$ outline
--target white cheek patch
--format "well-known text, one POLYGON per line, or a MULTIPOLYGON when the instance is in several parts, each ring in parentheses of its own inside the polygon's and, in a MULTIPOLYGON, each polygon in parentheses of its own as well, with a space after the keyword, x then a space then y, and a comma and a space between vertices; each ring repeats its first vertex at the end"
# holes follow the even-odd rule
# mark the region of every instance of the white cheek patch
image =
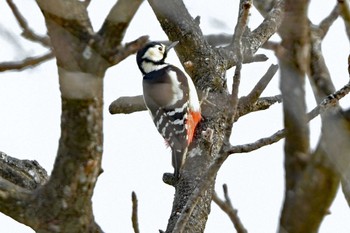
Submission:
POLYGON ((142 58, 145 59, 151 60, 152 61, 157 62, 163 59, 164 53, 165 52, 158 51, 160 50, 156 47, 151 47, 153 48, 149 48, 142 58))

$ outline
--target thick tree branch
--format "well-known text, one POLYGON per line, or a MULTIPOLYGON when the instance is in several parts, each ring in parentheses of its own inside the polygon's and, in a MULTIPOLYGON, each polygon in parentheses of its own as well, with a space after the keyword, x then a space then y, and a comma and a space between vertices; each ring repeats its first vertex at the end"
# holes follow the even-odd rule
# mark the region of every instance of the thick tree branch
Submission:
POLYGON ((0 178, 0 211, 5 214, 23 223, 29 224, 30 218, 24 214, 29 205, 29 201, 31 197, 31 191, 16 185, 13 183, 1 177, 0 178))
MULTIPOLYGON (((219 152, 223 141, 221 136, 223 132, 220 126, 224 124, 225 113, 221 111, 217 111, 216 104, 220 105, 223 101, 227 101, 228 94, 227 90, 225 73, 227 68, 226 63, 216 49, 210 46, 205 39, 197 21, 191 17, 185 6, 181 0, 148 0, 154 12, 164 31, 168 36, 169 40, 174 41, 179 41, 179 43, 175 48, 177 54, 182 64, 193 64, 190 66, 184 66, 187 72, 193 80, 196 87, 199 92, 209 91, 207 100, 214 104, 202 106, 202 115, 205 116, 198 126, 192 143, 188 151, 188 156, 181 172, 181 176, 179 180, 175 185, 175 196, 173 204, 172 212, 169 219, 166 232, 172 232, 180 217, 179 213, 184 209, 188 202, 191 195, 198 185, 198 183, 213 159, 219 152), (220 129, 213 136, 213 145, 209 144, 201 137, 199 132, 206 130, 208 128, 220 129)), ((203 232, 210 209, 210 204, 214 187, 214 179, 210 179, 205 194, 201 195, 195 202, 195 206, 187 206, 191 209, 194 208, 195 214, 186 217, 185 228, 185 232, 203 232)))
POLYGON ((34 214, 32 210, 34 208, 28 208, 34 195, 32 191, 39 188, 47 182, 48 176, 46 172, 36 161, 24 160, 20 160, 10 156, 0 151, 0 211, 5 214, 23 223, 30 225, 33 219, 30 215, 34 214))
POLYGON ((12 157, 0 151, 0 177, 6 179, 10 182, 21 187, 29 190, 33 190, 46 183, 49 178, 45 169, 41 167, 37 161, 24 160, 20 160, 12 157))
POLYGON ((22 70, 27 68, 31 68, 36 66, 55 57, 54 53, 51 51, 43 55, 39 56, 32 57, 28 57, 21 61, 17 61, 5 62, 0 63, 0 72, 8 71, 13 70, 22 70))
POLYGON ((213 196, 213 201, 227 214, 234 225, 235 229, 236 229, 237 233, 246 233, 248 232, 243 225, 238 215, 238 211, 233 207, 228 193, 228 189, 226 184, 223 185, 224 198, 226 199, 222 200, 218 197, 216 191, 213 196))
POLYGON ((309 140, 309 128, 307 121, 305 95, 304 82, 305 84, 305 73, 307 70, 307 66, 309 50, 309 33, 307 11, 309 2, 305 0, 294 1, 288 0, 285 3, 285 16, 279 31, 282 38, 282 44, 283 51, 278 55, 281 73, 281 80, 280 85, 283 101, 283 106, 284 124, 286 132, 284 149, 285 155, 284 167, 286 172, 285 177, 285 197, 280 222, 279 232, 304 232, 297 229, 296 221, 293 221, 291 212, 295 209, 296 194, 295 194, 298 183, 302 177, 308 159, 310 155, 309 140))
POLYGON ((102 26, 98 33, 98 39, 93 46, 94 49, 98 51, 98 53, 112 65, 116 64, 123 59, 129 55, 131 51, 134 53, 143 46, 146 41, 140 38, 139 40, 128 44, 123 47, 121 44, 122 40, 129 25, 136 12, 139 8, 143 0, 118 0, 115 5, 111 9, 102 26), (121 59, 117 58, 124 54, 125 56, 121 59))
POLYGON ((111 65, 115 65, 117 64, 129 56, 136 53, 139 50, 148 42, 148 36, 142 36, 137 39, 128 43, 127 43, 123 46, 118 46, 116 50, 112 53, 113 55, 108 58, 111 65))
POLYGON ((199 202, 204 191, 207 191, 214 181, 217 173, 219 169, 228 156, 228 153, 223 153, 223 147, 225 147, 228 142, 231 132, 232 126, 238 103, 238 91, 240 80, 240 73, 242 65, 243 56, 242 51, 242 46, 241 42, 242 36, 246 28, 250 8, 252 3, 248 0, 240 0, 239 14, 236 27, 235 28, 235 34, 233 40, 231 44, 232 49, 236 54, 237 59, 235 75, 234 76, 234 82, 232 88, 232 94, 228 98, 228 108, 226 108, 226 112, 228 112, 228 116, 227 120, 225 129, 224 134, 224 141, 221 147, 221 151, 207 169, 200 179, 201 181, 196 187, 191 194, 182 210, 180 215, 174 227, 173 233, 179 233, 184 231, 186 226, 189 222, 190 218, 199 202))
POLYGON ((109 107, 109 112, 112 114, 121 114, 119 113, 127 114, 135 112, 147 110, 146 106, 144 102, 142 94, 138 96, 125 97, 121 97, 112 102, 109 107))

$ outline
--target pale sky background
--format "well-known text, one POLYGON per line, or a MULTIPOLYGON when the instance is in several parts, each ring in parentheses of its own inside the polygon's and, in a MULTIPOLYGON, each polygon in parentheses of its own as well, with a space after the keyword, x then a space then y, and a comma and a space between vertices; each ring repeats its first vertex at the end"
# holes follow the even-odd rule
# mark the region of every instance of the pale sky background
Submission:
MULTIPOLYGON (((135 190, 139 201, 139 224, 141 232, 158 232, 158 228, 165 230, 171 209, 174 189, 162 182, 163 172, 172 172, 170 152, 157 132, 147 112, 136 113, 129 115, 109 115, 108 110, 109 104, 118 97, 142 94, 141 77, 133 55, 108 71, 105 78, 104 137, 103 173, 99 178, 93 199, 95 218, 105 232, 133 232, 131 222, 131 192, 135 190)), ((55 61, 52 60, 40 66, 19 72, 10 72, 0 73, 0 150, 12 156, 23 159, 37 160, 49 173, 52 169, 57 149, 60 132, 60 96, 55 61)), ((227 160, 218 174, 216 185, 218 193, 222 197, 222 184, 227 183, 233 205, 238 209, 241 220, 249 232, 256 233, 276 232, 283 198, 284 182, 283 157, 283 141, 248 154, 233 155, 227 160)), ((185 1, 192 16, 201 15, 201 27, 205 34, 214 33, 232 33, 236 22, 238 1, 220 0, 213 1, 203 0, 185 1)), ((43 54, 44 49, 19 37, 20 30, 5 1, 0 1, 0 40, 1 46, 0 61, 20 60, 26 56, 43 54)), ((275 105, 270 110, 251 114, 242 118, 235 124, 231 141, 234 145, 252 142, 260 138, 271 135, 282 127, 281 105, 275 105)), ((349 48, 342 20, 338 19, 331 29, 324 42, 323 51, 337 89, 348 83, 347 60, 349 48)), ((123 42, 131 41, 142 35, 150 35, 151 40, 165 40, 166 36, 161 29, 148 3, 144 2, 132 21, 123 42)), ((320 233, 350 233, 350 211, 340 190, 330 210, 332 214, 326 217, 320 228, 320 233)), ((272 63, 276 64, 276 60, 271 52, 261 50, 271 58, 267 62, 244 65, 240 91, 240 95, 246 95, 266 71, 272 63)), ((34 0, 17 0, 15 2, 29 20, 31 27, 43 35, 46 31, 42 16, 34 0)), ((213 203, 205 233, 234 232, 232 224, 226 215, 213 203)), ((89 8, 91 17, 95 30, 99 29, 115 0, 93 1, 89 8)), ((316 1, 312 1, 310 8, 310 19, 316 24, 333 10, 335 1, 316 1)), ((3 232, 16 233, 31 233, 35 231, 0 213, 0 223, 3 232)), ((262 96, 266 96, 279 94, 279 78, 277 74, 262 96)), ((319 130, 319 118, 311 123, 311 137, 313 146, 317 143, 319 130)), ((253 29, 263 20, 256 10, 251 11, 250 27, 253 29)), ((311 109, 316 105, 308 85, 308 105, 311 109)), ((173 51, 167 61, 181 67, 173 51)), ((350 106, 348 97, 341 101, 342 106, 350 106)), ((229 84, 232 79, 233 69, 227 73, 229 84)))

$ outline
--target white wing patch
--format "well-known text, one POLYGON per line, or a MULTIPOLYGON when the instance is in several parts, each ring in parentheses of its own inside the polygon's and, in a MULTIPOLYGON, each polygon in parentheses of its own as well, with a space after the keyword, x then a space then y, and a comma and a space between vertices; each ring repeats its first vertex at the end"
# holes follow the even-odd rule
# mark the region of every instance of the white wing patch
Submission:
POLYGON ((170 102, 168 106, 174 105, 176 102, 182 99, 184 94, 182 89, 180 88, 181 84, 178 80, 177 77, 177 75, 175 71, 168 71, 168 74, 172 83, 172 87, 173 97, 172 101, 170 102))
POLYGON ((200 110, 200 106, 198 98, 196 89, 192 80, 192 79, 187 76, 188 83, 189 89, 189 107, 192 111, 197 112, 201 111, 200 110))

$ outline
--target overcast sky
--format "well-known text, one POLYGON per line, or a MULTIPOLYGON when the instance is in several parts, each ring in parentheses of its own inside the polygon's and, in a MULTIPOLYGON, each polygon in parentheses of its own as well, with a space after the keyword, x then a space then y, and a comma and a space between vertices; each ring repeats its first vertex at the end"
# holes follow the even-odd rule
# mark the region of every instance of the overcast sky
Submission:
MULTIPOLYGON (((132 232, 131 217, 131 192, 135 191, 139 200, 139 221, 141 232, 158 232, 158 228, 165 230, 171 209, 174 189, 162 182, 162 173, 172 172, 170 150, 166 149, 163 139, 158 134, 147 112, 136 113, 129 115, 109 115, 108 110, 109 104, 118 97, 142 94, 141 83, 142 78, 135 61, 135 56, 131 56, 120 64, 108 70, 105 79, 104 151, 103 166, 104 172, 99 178, 93 199, 95 217, 105 232, 132 232)), ((53 60, 35 68, 18 72, 0 73, 0 150, 17 158, 36 160, 50 172, 53 165, 58 145, 60 121, 60 96, 55 61, 53 60)), ((283 152, 283 141, 249 154, 235 155, 227 160, 218 175, 216 184, 218 193, 222 196, 222 184, 227 182, 233 206, 238 209, 240 218, 250 233, 275 232, 278 224, 284 189, 283 152)), ((217 1, 192 0, 185 1, 192 16, 201 15, 201 25, 205 34, 214 33, 232 33, 236 22, 238 1, 221 0, 217 1)), ((252 142, 272 134, 282 128, 281 104, 263 112, 250 114, 242 118, 235 124, 231 141, 233 145, 252 142)), ((0 61, 18 60, 30 55, 41 55, 45 50, 36 45, 19 38, 20 30, 5 2, 0 1, 0 40, 1 46, 0 61)), ((327 36, 323 48, 327 63, 338 89, 348 82, 347 67, 347 59, 349 48, 342 21, 338 19, 327 36)), ((150 35, 151 40, 165 40, 166 36, 161 29, 147 2, 144 2, 138 12, 126 34, 124 42, 132 41, 142 35, 150 35)), ((321 227, 320 233, 350 233, 350 216, 349 209, 340 191, 331 208, 331 215, 326 217, 321 227)), ((272 53, 261 50, 271 58, 263 63, 244 65, 240 91, 240 95, 246 95, 266 71, 271 64, 277 64, 272 53)), ((29 20, 29 24, 38 32, 42 34, 46 31, 42 16, 36 5, 34 0, 17 0, 15 2, 29 20)), ((213 204, 206 229, 206 233, 232 232, 232 224, 226 215, 213 204)), ((114 1, 92 1, 89 8, 94 29, 98 30, 114 1)), ((335 1, 322 1, 323 6, 312 1, 310 8, 310 16, 313 22, 317 23, 333 9, 335 1)), ((15 233, 29 233, 34 231, 0 214, 1 231, 15 233)), ((266 96, 279 94, 279 78, 277 74, 262 96, 266 96)), ((257 11, 251 10, 250 28, 254 28, 263 20, 257 11)), ((311 123, 313 145, 317 143, 319 130, 319 118, 311 123)), ((315 103, 308 85, 308 107, 313 108, 315 103)), ((167 60, 180 66, 173 51, 167 60)), ((342 106, 350 106, 348 97, 341 101, 342 106)), ((227 75, 230 84, 234 70, 230 70, 227 75)))

